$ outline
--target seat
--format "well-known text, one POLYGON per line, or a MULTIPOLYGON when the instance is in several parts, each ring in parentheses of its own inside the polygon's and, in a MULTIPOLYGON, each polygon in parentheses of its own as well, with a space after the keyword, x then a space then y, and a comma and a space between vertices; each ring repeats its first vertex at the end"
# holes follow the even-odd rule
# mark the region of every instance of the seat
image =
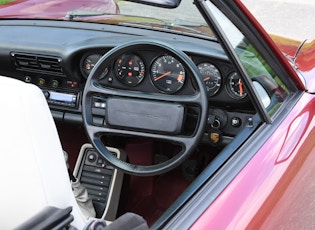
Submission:
POLYGON ((64 209, 68 207, 72 207, 72 214, 75 220, 70 224, 78 229, 83 229, 87 221, 82 214, 77 204, 72 191, 60 141, 55 124, 44 96, 41 90, 34 85, 25 83, 21 81, 6 77, 0 76, 0 138, 1 148, 0 153, 1 157, 0 164, 0 203, 1 229, 12 229, 24 222, 48 206, 64 209))

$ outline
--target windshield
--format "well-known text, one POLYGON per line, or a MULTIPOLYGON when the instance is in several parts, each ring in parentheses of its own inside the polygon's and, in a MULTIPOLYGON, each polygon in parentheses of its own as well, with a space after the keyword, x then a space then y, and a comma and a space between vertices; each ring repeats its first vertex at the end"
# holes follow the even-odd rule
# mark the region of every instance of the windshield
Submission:
POLYGON ((88 1, 76 0, 0 0, 0 18, 16 18, 39 19, 52 19, 78 21, 94 22, 108 24, 114 24, 158 30, 166 30, 171 32, 194 36, 214 39, 213 34, 197 9, 193 4, 193 1, 182 1, 178 8, 172 9, 168 9, 140 4, 126 1, 114 0, 92 0, 88 1))
MULTIPOLYGON (((16 18, 31 19, 51 19, 93 22, 109 24, 121 24, 136 27, 142 27, 159 30, 161 29, 171 31, 169 32, 183 33, 190 36, 194 36, 210 38, 214 38, 213 34, 206 24, 204 20, 193 3, 193 0, 182 0, 179 6, 174 9, 166 9, 158 7, 144 5, 121 0, 16 0, 0 0, 0 18, 8 18, 12 19, 16 18)), ((279 1, 263 0, 259 1, 245 0, 241 1, 245 5, 269 33, 301 40, 315 38, 315 33, 313 29, 315 25, 315 20, 313 20, 313 14, 315 7, 315 1, 309 0, 303 0, 298 3, 293 0, 283 0, 279 1), (293 25, 300 25, 306 22, 305 26, 290 26, 293 25)))

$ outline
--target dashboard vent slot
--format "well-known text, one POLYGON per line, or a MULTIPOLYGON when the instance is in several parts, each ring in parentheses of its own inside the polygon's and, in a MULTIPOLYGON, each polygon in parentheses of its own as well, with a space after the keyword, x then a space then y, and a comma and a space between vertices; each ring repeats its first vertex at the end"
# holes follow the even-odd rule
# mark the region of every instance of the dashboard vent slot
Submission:
POLYGON ((17 53, 11 53, 11 56, 13 61, 15 65, 18 70, 29 71, 33 72, 46 73, 61 75, 63 75, 62 63, 62 59, 59 57, 48 56, 38 55, 29 54, 17 53))

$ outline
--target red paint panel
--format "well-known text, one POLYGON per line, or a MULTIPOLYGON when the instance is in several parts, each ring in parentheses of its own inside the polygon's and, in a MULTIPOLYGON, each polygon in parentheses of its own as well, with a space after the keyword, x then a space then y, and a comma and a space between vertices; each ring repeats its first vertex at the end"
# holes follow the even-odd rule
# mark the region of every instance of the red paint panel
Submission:
POLYGON ((297 225, 315 226, 315 218, 310 218, 315 212, 314 194, 315 188, 314 182, 315 174, 315 150, 314 146, 315 130, 314 128, 315 124, 314 114, 315 110, 315 98, 309 94, 305 94, 280 126, 246 166, 196 222, 191 229, 257 229, 261 227, 264 229, 277 229, 282 226, 298 229, 297 225))
POLYGON ((9 3, 0 5, 0 18, 5 18, 9 17, 18 18, 57 18, 64 19, 68 11, 79 10, 77 9, 84 10, 97 11, 111 13, 118 13, 119 9, 117 5, 114 0, 91 0, 87 1, 79 0, 24 0, 22 1, 16 1, 9 3))
POLYGON ((315 39, 314 41, 308 42, 304 44, 297 58, 296 62, 299 69, 302 73, 306 81, 306 85, 308 92, 315 93, 315 39))

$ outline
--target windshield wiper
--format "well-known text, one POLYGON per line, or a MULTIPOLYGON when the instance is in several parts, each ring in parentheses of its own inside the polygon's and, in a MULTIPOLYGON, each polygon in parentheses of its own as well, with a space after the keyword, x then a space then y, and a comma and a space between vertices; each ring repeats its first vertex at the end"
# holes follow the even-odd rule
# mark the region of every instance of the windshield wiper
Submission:
POLYGON ((177 31, 175 32, 180 32, 184 34, 187 33, 194 34, 196 35, 209 37, 215 40, 216 40, 215 36, 205 32, 195 29, 198 27, 202 27, 206 28, 207 26, 206 25, 195 22, 184 20, 178 19, 168 21, 158 20, 161 22, 151 22, 139 21, 127 22, 123 22, 120 24, 127 25, 138 25, 147 26, 147 27, 160 29, 162 29, 157 27, 159 26, 166 30, 179 29, 183 29, 186 31, 177 31))
MULTIPOLYGON (((192 34, 204 37, 211 38, 214 40, 216 40, 215 36, 210 33, 204 32, 195 28, 207 28, 207 26, 203 24, 186 20, 177 19, 173 20, 167 21, 160 19, 148 17, 142 17, 131 15, 125 15, 119 14, 121 16, 128 18, 133 18, 133 20, 127 21, 120 21, 119 24, 122 25, 132 26, 139 25, 149 28, 153 29, 157 29, 179 33, 186 34, 192 34)), ((72 21, 74 18, 91 17, 107 15, 119 15, 117 14, 105 13, 106 12, 95 11, 83 10, 77 9, 79 10, 68 11, 64 19, 72 21)))
POLYGON ((74 18, 89 17, 97 16, 110 15, 115 15, 113 14, 97 11, 82 10, 78 9, 79 10, 68 11, 66 15, 65 14, 65 19, 70 21, 74 19, 74 18))

